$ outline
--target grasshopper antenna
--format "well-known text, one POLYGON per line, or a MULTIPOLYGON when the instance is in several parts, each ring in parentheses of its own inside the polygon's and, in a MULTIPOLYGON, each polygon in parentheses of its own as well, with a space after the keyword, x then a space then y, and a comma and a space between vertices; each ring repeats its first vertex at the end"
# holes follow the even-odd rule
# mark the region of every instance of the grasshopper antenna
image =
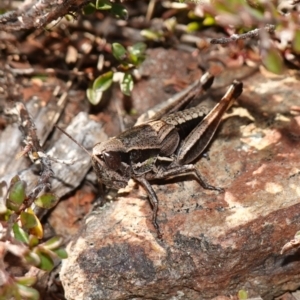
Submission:
MULTIPOLYGON (((76 144, 83 150, 91 157, 92 162, 96 160, 99 164, 100 163, 99 158, 97 156, 93 156, 83 145, 79 143, 71 136, 65 131, 61 128, 59 126, 55 125, 56 128, 58 129, 70 139, 76 144)), ((103 186, 98 176, 98 180, 100 184, 101 193, 103 194, 103 186)))
POLYGON ((83 150, 92 158, 93 158, 93 156, 84 146, 79 143, 65 131, 61 128, 59 126, 55 125, 55 127, 61 131, 63 133, 76 144, 83 150))

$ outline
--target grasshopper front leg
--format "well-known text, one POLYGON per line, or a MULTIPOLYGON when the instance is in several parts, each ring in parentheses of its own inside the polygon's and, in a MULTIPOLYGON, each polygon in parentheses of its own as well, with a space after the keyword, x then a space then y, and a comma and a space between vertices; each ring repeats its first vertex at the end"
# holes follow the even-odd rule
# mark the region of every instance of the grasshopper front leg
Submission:
POLYGON ((162 235, 160 231, 159 226, 157 222, 158 203, 158 199, 154 190, 149 182, 143 177, 139 177, 141 178, 135 178, 135 180, 143 186, 147 193, 152 207, 153 212, 152 213, 152 223, 155 228, 157 232, 158 238, 162 238, 162 235))
POLYGON ((216 187, 209 184, 204 181, 200 173, 197 169, 193 164, 186 164, 188 165, 178 166, 172 167, 166 170, 162 170, 156 174, 146 179, 152 180, 163 179, 164 179, 175 176, 179 176, 190 173, 195 175, 201 186, 205 189, 211 190, 215 190, 221 192, 225 191, 224 190, 223 188, 216 187))

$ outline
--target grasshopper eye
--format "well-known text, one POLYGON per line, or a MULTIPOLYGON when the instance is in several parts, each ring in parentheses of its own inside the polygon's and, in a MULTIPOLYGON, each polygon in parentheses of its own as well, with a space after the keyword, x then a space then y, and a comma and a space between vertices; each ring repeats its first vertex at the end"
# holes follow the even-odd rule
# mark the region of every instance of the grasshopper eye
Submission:
POLYGON ((118 170, 121 164, 121 157, 119 153, 115 152, 104 152, 103 155, 105 162, 110 169, 114 170, 118 170))

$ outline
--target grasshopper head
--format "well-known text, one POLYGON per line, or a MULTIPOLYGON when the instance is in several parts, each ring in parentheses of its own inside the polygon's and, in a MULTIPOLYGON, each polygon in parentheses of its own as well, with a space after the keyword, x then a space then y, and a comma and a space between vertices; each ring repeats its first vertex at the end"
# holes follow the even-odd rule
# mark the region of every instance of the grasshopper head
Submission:
POLYGON ((118 139, 112 138, 105 142, 96 144, 93 149, 92 160, 93 166, 99 180, 100 181, 107 186, 117 189, 126 187, 127 184, 130 178, 130 168, 127 161, 127 155, 122 144, 118 139))

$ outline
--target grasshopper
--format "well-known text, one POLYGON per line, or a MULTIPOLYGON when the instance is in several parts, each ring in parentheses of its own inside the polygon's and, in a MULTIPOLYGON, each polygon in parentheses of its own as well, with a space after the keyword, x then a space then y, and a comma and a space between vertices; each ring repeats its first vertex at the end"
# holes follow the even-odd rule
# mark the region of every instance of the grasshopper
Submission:
POLYGON ((210 73, 206 73, 193 84, 183 96, 157 113, 148 121, 133 127, 116 136, 95 145, 91 156, 93 167, 100 182, 111 188, 118 189, 126 187, 130 179, 134 179, 146 190, 153 210, 152 221, 159 238, 163 237, 157 222, 158 198, 150 183, 151 181, 191 173, 195 176, 203 188, 211 190, 223 191, 223 189, 210 185, 204 181, 201 175, 192 162, 196 160, 208 145, 217 129, 223 115, 233 102, 242 92, 243 84, 235 80, 218 104, 211 110, 202 105, 182 110, 196 96, 209 89, 213 82, 214 78, 210 73))
POLYGON ((211 140, 225 112, 232 103, 242 92, 242 84, 235 80, 219 103, 211 110, 202 105, 181 111, 193 98, 208 89, 212 85, 214 77, 206 72, 192 87, 185 96, 161 110, 148 121, 123 132, 119 135, 99 144, 94 145, 92 161, 94 169, 100 181, 107 186, 118 189, 125 187, 131 178, 141 184, 147 192, 153 211, 152 222, 159 236, 161 235, 157 221, 158 199, 149 181, 171 177, 189 173, 193 173, 203 188, 213 190, 222 191, 222 189, 207 184, 202 178, 199 172, 192 163, 204 150, 211 140))

